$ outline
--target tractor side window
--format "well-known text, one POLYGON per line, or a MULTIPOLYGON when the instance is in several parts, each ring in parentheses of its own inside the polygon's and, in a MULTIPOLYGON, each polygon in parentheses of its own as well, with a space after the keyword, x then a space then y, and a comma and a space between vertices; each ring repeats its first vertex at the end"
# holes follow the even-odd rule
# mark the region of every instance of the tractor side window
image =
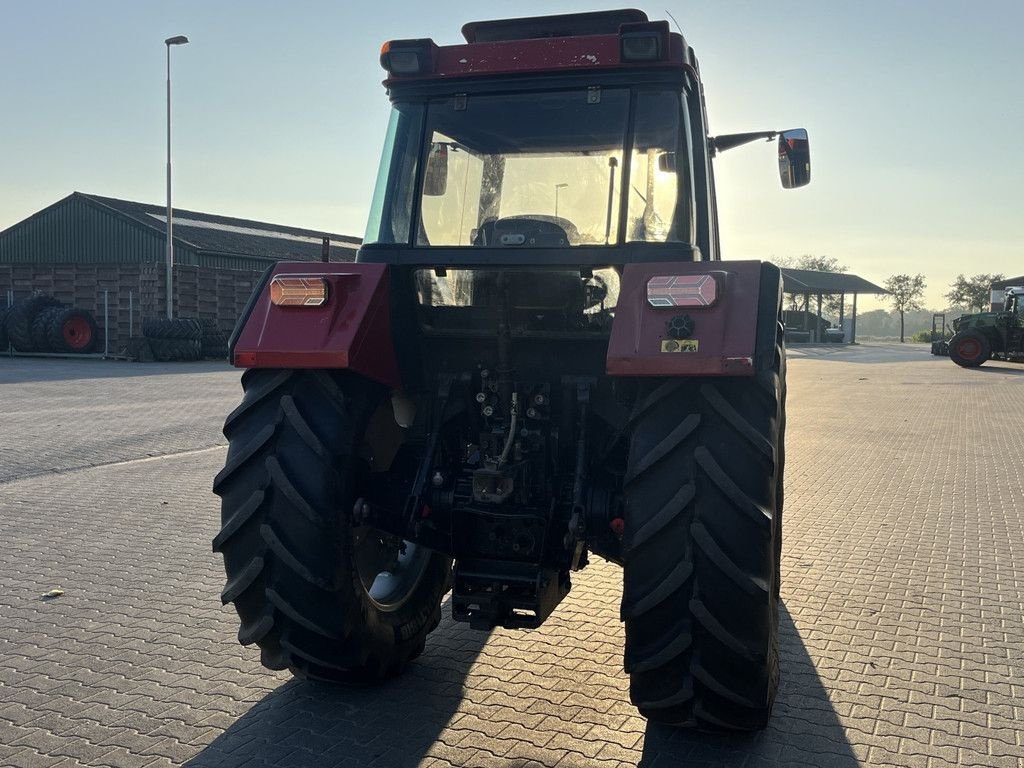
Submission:
POLYGON ((371 205, 364 243, 409 244, 414 194, 413 185, 410 180, 416 177, 419 154, 419 145, 424 109, 420 104, 396 104, 391 114, 371 205))
POLYGON ((476 214, 481 195, 484 173, 484 158, 471 152, 446 135, 435 131, 432 136, 425 168, 424 192, 421 205, 421 227, 418 239, 419 245, 442 244, 461 246, 471 245, 477 222, 476 214))
POLYGON ((680 93, 668 91, 640 91, 637 95, 635 133, 631 158, 627 236, 627 241, 693 243, 693 187, 689 121, 680 93))

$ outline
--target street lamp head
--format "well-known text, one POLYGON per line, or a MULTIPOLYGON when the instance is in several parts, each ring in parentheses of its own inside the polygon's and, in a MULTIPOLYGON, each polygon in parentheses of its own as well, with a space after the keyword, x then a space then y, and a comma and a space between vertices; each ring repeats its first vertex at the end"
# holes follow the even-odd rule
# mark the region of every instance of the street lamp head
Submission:
POLYGON ((171 37, 165 40, 166 46, 187 44, 190 40, 185 36, 180 35, 178 36, 171 37))

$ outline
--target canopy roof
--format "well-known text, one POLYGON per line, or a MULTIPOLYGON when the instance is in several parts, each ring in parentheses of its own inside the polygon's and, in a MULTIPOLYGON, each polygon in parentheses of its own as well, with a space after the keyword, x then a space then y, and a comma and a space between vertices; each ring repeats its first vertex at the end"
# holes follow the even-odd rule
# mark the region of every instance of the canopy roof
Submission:
POLYGON ((821 271, 782 268, 784 288, 785 293, 833 294, 884 294, 888 291, 856 275, 821 271))
POLYGON ((1008 278, 1001 280, 992 283, 991 288, 996 289, 1000 289, 1017 286, 1024 286, 1024 275, 1018 277, 1008 278))

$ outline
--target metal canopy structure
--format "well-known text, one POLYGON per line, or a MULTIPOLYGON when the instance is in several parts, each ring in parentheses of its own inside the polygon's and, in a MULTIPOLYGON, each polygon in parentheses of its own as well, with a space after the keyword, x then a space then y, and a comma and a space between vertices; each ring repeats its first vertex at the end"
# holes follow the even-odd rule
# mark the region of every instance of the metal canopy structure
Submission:
POLYGON ((821 342, 820 323, 813 329, 809 327, 811 295, 817 297, 817 316, 820 321, 824 296, 839 296, 839 328, 845 327, 845 298, 848 294, 853 296, 851 313, 849 338, 844 340, 848 343, 856 343, 856 311, 858 294, 887 294, 887 290, 856 275, 841 273, 796 269, 782 268, 783 282, 783 289, 785 293, 804 297, 804 327, 802 331, 806 333, 808 341, 821 342))

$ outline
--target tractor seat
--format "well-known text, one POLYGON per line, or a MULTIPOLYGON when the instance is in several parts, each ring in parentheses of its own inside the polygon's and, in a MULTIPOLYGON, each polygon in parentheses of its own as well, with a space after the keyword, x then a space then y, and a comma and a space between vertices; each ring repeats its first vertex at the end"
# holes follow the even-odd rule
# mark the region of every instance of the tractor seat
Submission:
POLYGON ((576 228, 568 219, 542 214, 532 214, 486 219, 474 234, 473 245, 479 247, 531 247, 562 248, 578 244, 579 236, 576 228))

